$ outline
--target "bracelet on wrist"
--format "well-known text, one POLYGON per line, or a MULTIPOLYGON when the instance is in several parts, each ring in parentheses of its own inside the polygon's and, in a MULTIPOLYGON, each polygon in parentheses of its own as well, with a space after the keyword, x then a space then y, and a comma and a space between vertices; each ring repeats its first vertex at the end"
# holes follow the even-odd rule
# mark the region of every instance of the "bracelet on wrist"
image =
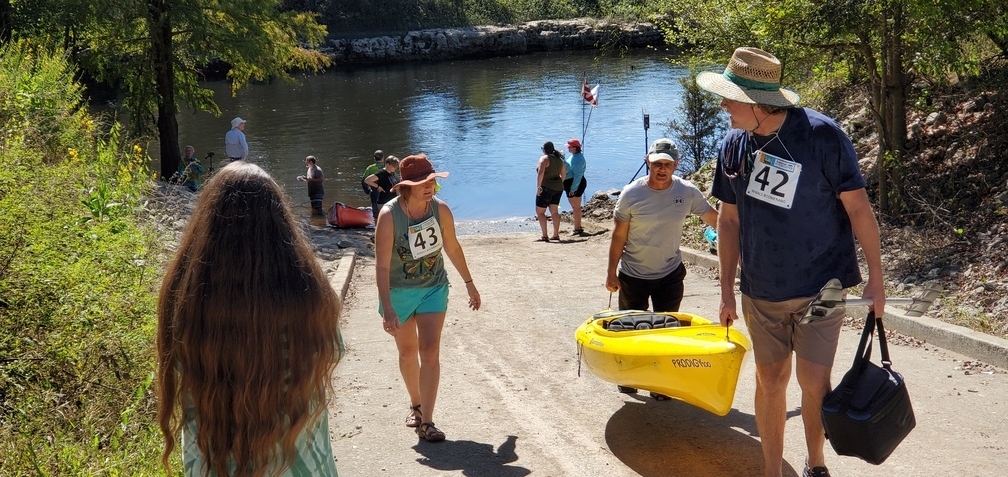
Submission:
POLYGON ((471 280, 464 281, 464 284, 468 284, 473 282, 473 279, 469 279, 471 280))

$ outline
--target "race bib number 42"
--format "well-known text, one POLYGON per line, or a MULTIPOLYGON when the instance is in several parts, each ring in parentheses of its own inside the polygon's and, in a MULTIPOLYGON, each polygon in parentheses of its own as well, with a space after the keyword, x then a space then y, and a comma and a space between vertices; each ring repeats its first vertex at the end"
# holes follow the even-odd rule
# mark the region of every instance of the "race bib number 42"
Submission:
POLYGON ((768 154, 763 151, 757 151, 746 194, 751 197, 776 206, 788 209, 792 207, 798 180, 801 173, 801 164, 768 154))
POLYGON ((411 253, 414 260, 421 258, 441 250, 442 246, 442 238, 439 224, 433 216, 418 224, 410 226, 408 230, 408 237, 411 253))

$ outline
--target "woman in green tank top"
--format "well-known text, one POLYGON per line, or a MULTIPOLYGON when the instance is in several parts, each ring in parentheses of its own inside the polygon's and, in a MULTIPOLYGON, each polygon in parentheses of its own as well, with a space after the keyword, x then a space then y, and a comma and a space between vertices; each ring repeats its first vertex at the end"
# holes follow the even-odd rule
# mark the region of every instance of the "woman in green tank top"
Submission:
POLYGON ((435 197, 435 178, 448 176, 448 172, 436 172, 424 153, 406 157, 400 162, 401 181, 392 189, 400 195, 385 204, 378 215, 375 232, 376 256, 376 281, 379 297, 379 312, 382 316, 384 330, 395 338, 399 356, 399 366, 411 403, 405 426, 414 428, 421 439, 433 442, 445 440, 445 434, 433 424, 433 414, 438 388, 440 368, 439 357, 440 337, 447 310, 448 284, 442 252, 448 257, 464 280, 471 309, 478 310, 482 301, 467 266, 464 254, 456 236, 453 216, 448 205, 435 197))
POLYGON ((550 141, 546 141, 542 147, 544 155, 540 157, 537 167, 536 215, 541 228, 542 235, 539 241, 547 242, 551 240, 560 241, 559 234, 560 221, 559 208, 560 198, 563 192, 563 180, 566 174, 565 162, 561 153, 556 150, 554 144, 550 141), (553 233, 552 238, 548 238, 546 224, 547 220, 545 212, 549 208, 553 227, 553 233))

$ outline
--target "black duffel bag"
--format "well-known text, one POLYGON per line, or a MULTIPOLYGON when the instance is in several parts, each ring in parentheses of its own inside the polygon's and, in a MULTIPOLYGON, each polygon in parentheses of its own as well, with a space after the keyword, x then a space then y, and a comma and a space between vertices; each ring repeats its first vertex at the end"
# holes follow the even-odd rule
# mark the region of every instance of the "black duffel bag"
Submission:
POLYGON ((853 365, 836 388, 826 395, 822 408, 822 420, 826 435, 837 454, 858 457, 874 465, 882 464, 914 427, 916 423, 908 393, 902 375, 892 370, 882 320, 876 318, 874 312, 869 312, 853 365), (871 362, 872 334, 877 326, 881 355, 881 367, 871 362))

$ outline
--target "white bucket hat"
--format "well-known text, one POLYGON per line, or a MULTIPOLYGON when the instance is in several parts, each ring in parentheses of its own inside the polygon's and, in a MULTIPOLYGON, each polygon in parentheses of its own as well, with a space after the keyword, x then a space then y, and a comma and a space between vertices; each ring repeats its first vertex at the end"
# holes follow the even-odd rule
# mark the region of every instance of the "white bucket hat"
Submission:
POLYGON ((238 125, 239 125, 246 122, 247 121, 239 117, 235 117, 231 122, 231 127, 234 128, 238 127, 238 125))
POLYGON ((797 105, 800 99, 797 93, 780 87, 781 69, 781 62, 771 54, 760 49, 751 47, 741 47, 736 49, 723 73, 702 72, 697 75, 696 82, 701 88, 733 101, 744 103, 783 107, 789 107, 797 105))

